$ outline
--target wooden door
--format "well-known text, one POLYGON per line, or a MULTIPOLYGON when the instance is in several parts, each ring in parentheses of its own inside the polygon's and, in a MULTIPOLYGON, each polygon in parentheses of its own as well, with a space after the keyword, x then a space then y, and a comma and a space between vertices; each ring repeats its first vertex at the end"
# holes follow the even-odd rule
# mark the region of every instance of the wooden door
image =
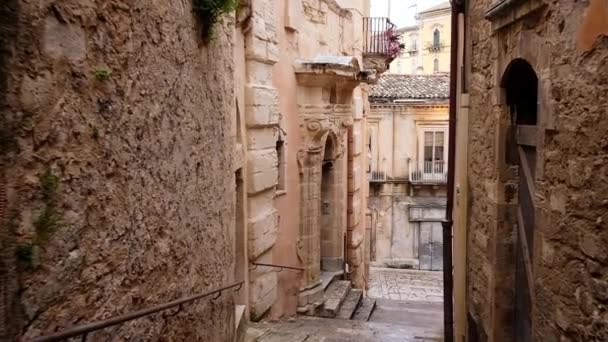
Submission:
POLYGON ((419 227, 419 270, 427 270, 438 271, 443 270, 443 244, 442 227, 441 222, 420 222, 419 227))
POLYGON ((516 138, 518 162, 518 179, 517 238, 515 307, 515 332, 517 340, 522 342, 531 341, 531 316, 533 292, 532 250, 535 224, 535 195, 534 178, 536 154, 535 142, 536 126, 516 125, 516 138))

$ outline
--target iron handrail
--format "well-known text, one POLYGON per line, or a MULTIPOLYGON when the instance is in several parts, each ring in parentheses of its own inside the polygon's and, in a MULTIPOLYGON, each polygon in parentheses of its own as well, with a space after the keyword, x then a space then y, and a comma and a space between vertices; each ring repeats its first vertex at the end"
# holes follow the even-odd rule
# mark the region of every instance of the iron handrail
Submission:
POLYGON ((33 342, 44 342, 61 341, 71 337, 82 336, 82 340, 85 341, 88 333, 100 330, 112 326, 121 324, 135 319, 153 314, 175 307, 179 307, 178 312, 181 310, 183 304, 187 304, 211 295, 216 294, 218 295, 212 299, 217 299, 221 296, 223 291, 239 286, 235 291, 240 291, 244 282, 240 281, 223 287, 192 296, 176 300, 149 308, 140 310, 123 315, 92 323, 85 324, 71 328, 49 335, 36 338, 33 342))
POLYGON ((257 266, 253 268, 250 270, 254 270, 259 266, 272 267, 276 268, 280 268, 280 272, 284 269, 296 270, 300 271, 304 271, 304 268, 296 267, 292 266, 288 266, 272 264, 260 263, 252 262, 251 264, 257 266))

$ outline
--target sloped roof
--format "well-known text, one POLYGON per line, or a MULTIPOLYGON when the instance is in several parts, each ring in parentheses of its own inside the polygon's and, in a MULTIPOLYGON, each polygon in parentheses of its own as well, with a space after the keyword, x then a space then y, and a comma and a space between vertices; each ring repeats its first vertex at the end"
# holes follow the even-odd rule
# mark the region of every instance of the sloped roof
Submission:
POLYGON ((450 9, 451 7, 451 5, 449 1, 445 1, 445 2, 439 4, 435 6, 433 6, 422 11, 418 14, 422 14, 437 11, 441 10, 450 9))
POLYGON ((422 75, 390 74, 385 74, 380 77, 378 83, 373 85, 371 88, 369 96, 372 101, 380 102, 397 100, 402 99, 428 99, 443 100, 449 98, 449 75, 445 73, 444 74, 422 75))

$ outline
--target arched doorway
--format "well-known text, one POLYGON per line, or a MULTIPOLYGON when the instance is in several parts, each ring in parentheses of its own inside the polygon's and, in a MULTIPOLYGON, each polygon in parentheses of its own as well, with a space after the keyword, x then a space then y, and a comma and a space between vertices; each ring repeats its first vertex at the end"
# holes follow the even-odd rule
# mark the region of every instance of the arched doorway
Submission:
POLYGON ((337 271, 342 270, 344 263, 344 251, 343 240, 346 224, 347 185, 346 160, 343 150, 344 133, 332 128, 327 122, 319 122, 315 121, 307 125, 308 130, 315 133, 310 135, 306 150, 299 151, 298 158, 301 173, 300 184, 301 208, 300 235, 297 247, 297 254, 304 268, 298 301, 299 310, 307 310, 309 305, 319 301, 322 295, 323 290, 321 279, 321 271, 337 271))
POLYGON ((338 187, 340 183, 337 181, 336 172, 338 167, 336 159, 335 148, 335 142, 330 134, 326 140, 321 168, 320 194, 321 194, 320 207, 320 251, 321 255, 320 262, 320 267, 321 271, 337 271, 342 269, 342 250, 341 241, 342 230, 337 216, 341 214, 338 210, 337 205, 339 201, 338 194, 338 187))
POLYGON ((533 255, 532 250, 535 226, 535 191, 534 178, 536 167, 536 152, 538 112, 538 78, 532 66, 526 61, 522 59, 514 59, 506 70, 502 80, 502 86, 505 90, 511 123, 510 133, 507 137, 507 162, 517 168, 517 179, 512 183, 516 186, 517 194, 513 199, 516 204, 517 219, 514 223, 517 228, 516 236, 514 310, 514 328, 515 340, 524 342, 532 340, 531 322, 533 303, 533 255))

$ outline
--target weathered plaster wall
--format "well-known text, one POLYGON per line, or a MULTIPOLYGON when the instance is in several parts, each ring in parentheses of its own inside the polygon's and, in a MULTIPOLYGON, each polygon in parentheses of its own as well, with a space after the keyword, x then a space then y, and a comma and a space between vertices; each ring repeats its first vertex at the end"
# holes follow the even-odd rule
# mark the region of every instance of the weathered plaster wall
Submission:
MULTIPOLYGON (((234 146, 230 127, 234 101, 233 81, 232 26, 217 26, 213 42, 203 45, 190 1, 159 1, 137 2, 68 0, 64 1, 13 1, 0 5, 10 21, 2 21, 2 145, 3 173, 8 189, 8 225, 2 224, 2 330, 3 336, 21 334, 27 339, 80 323, 101 319, 198 293, 223 285, 233 280, 234 173, 232 161, 234 146), (17 10, 6 14, 11 5, 17 10)), ((127 339, 134 336, 153 339, 160 335, 169 340, 231 341, 234 331, 232 294, 224 294, 218 301, 203 300, 187 305, 175 317, 149 316, 88 337, 127 339)))
MULTIPOLYGON (((371 184, 368 206, 378 214, 375 240, 375 262, 380 265, 399 265, 418 268, 418 223, 409 219, 409 206, 436 200, 437 204, 445 204, 445 185, 427 185, 413 187, 409 180, 409 165, 416 165, 421 157, 421 132, 426 127, 441 127, 447 130, 448 109, 446 103, 433 103, 417 105, 385 104, 372 104, 371 113, 368 119, 368 131, 371 136, 371 170, 385 172, 388 182, 371 184)), ((444 146, 447 150, 447 139, 444 146)))
MULTIPOLYGON (((544 3, 539 10, 494 31, 483 15, 493 1, 471 1, 469 17, 472 47, 470 83, 469 142, 469 172, 468 279, 468 311, 492 341, 512 340, 513 257, 516 252, 514 244, 513 216, 508 210, 511 203, 505 181, 504 142, 500 139, 509 120, 499 83, 508 63, 515 58, 523 58, 531 64, 539 78, 539 133, 537 139, 537 171, 534 177, 538 204, 533 251, 534 292, 535 300, 532 316, 533 339, 539 341, 603 341, 608 339, 608 312, 606 308, 608 281, 608 197, 608 159, 606 133, 608 129, 608 108, 605 99, 608 95, 608 40, 607 32, 608 3, 604 0, 577 2, 556 1, 544 3)), ((530 9, 541 3, 533 0, 530 9)), ((518 13, 526 14, 526 4, 518 13)))

